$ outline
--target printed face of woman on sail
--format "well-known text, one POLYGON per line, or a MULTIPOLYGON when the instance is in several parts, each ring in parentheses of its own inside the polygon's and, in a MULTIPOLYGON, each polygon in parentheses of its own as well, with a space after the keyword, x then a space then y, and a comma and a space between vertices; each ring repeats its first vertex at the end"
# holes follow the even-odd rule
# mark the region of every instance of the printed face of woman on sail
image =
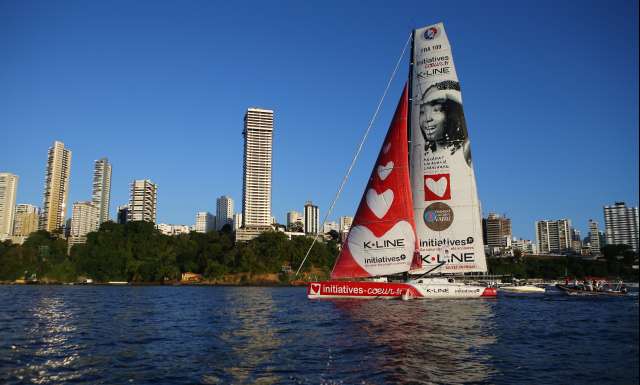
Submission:
POLYGON ((419 120, 420 127, 423 132, 426 139, 430 141, 435 141, 443 138, 446 120, 447 118, 445 108, 443 104, 443 100, 434 100, 420 105, 419 120))

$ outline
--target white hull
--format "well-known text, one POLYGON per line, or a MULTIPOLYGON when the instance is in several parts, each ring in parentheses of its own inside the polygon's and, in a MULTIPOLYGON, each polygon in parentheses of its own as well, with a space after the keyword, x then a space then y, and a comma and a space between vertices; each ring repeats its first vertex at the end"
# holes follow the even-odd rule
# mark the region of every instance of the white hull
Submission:
POLYGON ((425 278, 409 281, 408 284, 412 286, 418 291, 420 295, 415 297, 417 299, 459 299, 468 298, 495 297, 496 293, 495 289, 482 286, 472 285, 456 282, 451 278, 425 278))
POLYGON ((526 286, 510 286, 502 287, 498 288, 499 292, 512 293, 526 294, 533 293, 544 293, 547 291, 543 288, 542 288, 534 286, 524 285, 526 286))

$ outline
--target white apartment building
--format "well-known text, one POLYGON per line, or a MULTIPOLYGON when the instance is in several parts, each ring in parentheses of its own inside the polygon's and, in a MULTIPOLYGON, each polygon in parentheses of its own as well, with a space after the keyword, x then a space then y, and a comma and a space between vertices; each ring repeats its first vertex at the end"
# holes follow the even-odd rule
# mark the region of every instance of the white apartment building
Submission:
POLYGON ((312 201, 306 201, 304 208, 304 229, 305 233, 310 234, 316 234, 320 231, 319 214, 319 210, 318 206, 313 205, 312 201))
POLYGON ((49 147, 45 180, 44 197, 39 224, 39 228, 50 232, 62 230, 65 224, 68 194, 68 189, 70 176, 72 152, 65 147, 63 142, 55 141, 52 147, 49 147))
POLYGON ((17 187, 19 178, 18 176, 10 173, 0 173, 0 241, 7 239, 13 234, 13 229, 15 213, 15 207, 17 191, 17 187))
POLYGON ((248 108, 244 118, 244 128, 243 132, 244 140, 243 190, 243 206, 242 213, 243 227, 271 228, 271 189, 272 167, 272 147, 274 123, 274 112, 270 110, 254 108, 248 108))
POLYGON ((149 180, 134 180, 131 185, 128 216, 126 221, 145 221, 155 223, 157 210, 157 185, 149 180))
POLYGON ((87 202, 75 202, 73 205, 71 223, 68 241, 69 251, 73 245, 87 242, 86 241, 86 235, 91 232, 97 231, 99 227, 98 219, 99 217, 99 208, 91 202, 85 201, 87 202))
POLYGON ((194 231, 201 233, 205 233, 211 231, 215 229, 215 216, 208 212, 198 212, 196 216, 196 221, 194 231))
POLYGON ((242 224, 242 213, 234 213, 233 218, 233 231, 236 231, 241 228, 242 224))
POLYGON ((92 201, 98 210, 98 223, 101 224, 104 222, 109 220, 110 196, 111 184, 111 172, 112 168, 107 158, 102 158, 95 161, 94 168, 92 190, 92 201))
POLYGON ((323 233, 328 233, 332 230, 333 230, 339 233, 340 228, 338 222, 330 221, 329 221, 325 223, 323 227, 323 233))
POLYGON ((519 239, 513 237, 510 242, 510 245, 513 250, 519 250, 525 255, 529 255, 537 253, 537 248, 535 244, 531 240, 519 239))
POLYGON ((172 236, 183 234, 189 234, 191 230, 191 227, 187 225, 183 225, 171 224, 160 223, 155 226, 162 234, 172 236))
POLYGON ((613 205, 604 207, 605 231, 606 243, 616 245, 625 244, 631 246, 634 252, 639 252, 639 236, 638 207, 626 207, 625 202, 617 202, 613 205))
POLYGON ((561 219, 559 220, 544 220, 536 222, 536 235, 538 246, 538 251, 543 254, 554 254, 567 252, 572 249, 571 228, 571 221, 567 219, 561 219))
POLYGON ((217 198, 216 203, 216 214, 215 218, 216 222, 216 228, 219 232, 225 224, 233 225, 234 205, 233 199, 225 195, 217 198))

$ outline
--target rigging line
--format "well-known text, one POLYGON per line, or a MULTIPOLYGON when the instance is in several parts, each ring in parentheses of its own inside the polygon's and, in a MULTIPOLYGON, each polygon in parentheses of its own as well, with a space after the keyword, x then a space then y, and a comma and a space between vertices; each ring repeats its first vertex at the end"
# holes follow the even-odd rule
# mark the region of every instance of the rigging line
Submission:
MULTIPOLYGON (((392 82, 396 74, 400 64, 405 54, 407 46, 411 40, 413 32, 411 32, 402 50, 402 52, 398 60, 375 111, 363 136, 357 150, 337 192, 325 216, 321 225, 321 228, 323 228, 337 201, 350 175, 364 144, 372 126, 375 120, 392 82)), ((304 258, 296 272, 296 278, 309 255, 319 236, 319 231, 317 231, 312 243, 306 253, 304 258)))

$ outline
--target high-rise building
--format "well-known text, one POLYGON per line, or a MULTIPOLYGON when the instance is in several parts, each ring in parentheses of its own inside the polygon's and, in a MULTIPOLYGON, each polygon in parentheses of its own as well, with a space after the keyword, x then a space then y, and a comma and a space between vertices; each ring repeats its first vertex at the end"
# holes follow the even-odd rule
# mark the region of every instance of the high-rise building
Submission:
POLYGON ((92 201, 98 210, 98 225, 108 220, 109 220, 110 192, 111 186, 111 165, 107 158, 102 158, 95 161, 94 168, 92 190, 92 201))
POLYGON ((15 212, 15 205, 17 192, 18 176, 10 173, 0 173, 0 241, 9 238, 13 232, 13 228, 15 212))
POLYGON ((241 228, 242 224, 242 213, 234 213, 233 220, 233 231, 237 231, 241 228))
POLYGON ((304 216, 300 213, 296 211, 291 211, 287 213, 287 229, 290 231, 302 231, 304 228, 304 216))
POLYGON ((254 108, 249 108, 245 114, 243 135, 244 139, 243 201, 242 218, 244 228, 271 228, 271 187, 272 165, 272 146, 274 123, 274 112, 270 110, 254 108))
POLYGON ((155 223, 156 221, 157 205, 157 185, 149 180, 134 180, 131 184, 131 191, 127 221, 145 221, 155 223))
POLYGON ((39 209, 35 206, 27 204, 20 204, 16 205, 13 228, 13 236, 26 237, 38 230, 38 225, 39 209))
POLYGON ((504 217, 494 213, 490 213, 485 221, 486 225, 486 230, 487 244, 490 249, 495 248, 501 248, 506 247, 506 242, 512 238, 511 219, 504 217))
POLYGON ((349 216, 342 216, 339 218, 339 222, 340 232, 348 232, 350 229, 352 225, 353 219, 353 217, 349 216))
POLYGON ((206 233, 215 229, 215 216, 208 212, 198 212, 196 216, 195 232, 206 233))
POLYGON ((94 202, 85 201, 83 202, 74 202, 72 211, 72 215, 68 241, 69 249, 75 244, 84 243, 86 242, 86 235, 91 232, 97 231, 99 226, 98 219, 99 208, 92 203, 94 202))
POLYGON ((51 232, 62 231, 65 224, 69 181, 70 177, 72 152, 68 149, 64 147, 64 142, 55 141, 52 147, 49 148, 46 174, 45 181, 44 196, 39 228, 51 232))
POLYGON ((312 201, 306 201, 304 208, 304 232, 308 234, 317 234, 319 230, 320 225, 319 220, 319 211, 318 206, 313 205, 312 201))
POLYGON ((228 196, 222 196, 216 199, 216 215, 215 219, 216 223, 216 229, 220 231, 225 224, 233 225, 234 204, 233 199, 228 196))
POLYGON ((567 219, 561 219, 559 220, 545 220, 536 222, 536 234, 538 246, 538 251, 543 254, 556 253, 565 253, 572 249, 571 228, 571 222, 567 219))
POLYGON ((590 250, 591 254, 595 255, 596 254, 600 254, 601 250, 599 231, 598 224, 595 220, 589 219, 589 234, 590 250))
POLYGON ((626 207, 625 202, 616 202, 613 206, 604 206, 605 231, 606 243, 617 245, 625 244, 631 246, 634 252, 638 252, 639 246, 638 207, 626 207))
POLYGON ((129 206, 127 205, 122 205, 118 207, 117 214, 117 223, 120 224, 124 224, 128 221, 129 213, 129 206))

